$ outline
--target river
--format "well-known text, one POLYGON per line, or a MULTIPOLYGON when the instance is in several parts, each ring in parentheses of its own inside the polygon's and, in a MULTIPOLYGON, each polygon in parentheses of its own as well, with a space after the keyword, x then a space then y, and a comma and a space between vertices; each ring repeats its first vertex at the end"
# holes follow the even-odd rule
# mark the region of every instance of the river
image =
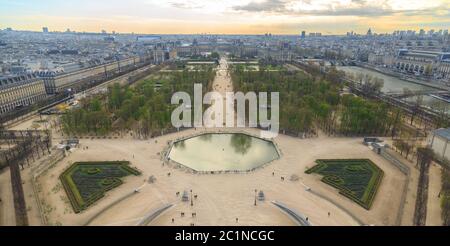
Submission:
MULTIPOLYGON (((384 74, 376 71, 361 67, 353 66, 338 66, 337 69, 353 75, 362 74, 367 74, 371 76, 379 78, 384 80, 384 85, 381 91, 386 93, 393 92, 403 92, 403 88, 407 88, 412 91, 429 90, 434 90, 434 88, 427 86, 410 82, 399 78, 384 74)), ((438 99, 432 97, 428 95, 423 95, 423 104, 421 105, 428 107, 436 109, 436 107, 445 107, 447 112, 450 113, 450 104, 438 99)), ((411 97, 404 100, 412 102, 416 100, 416 97, 411 97)))

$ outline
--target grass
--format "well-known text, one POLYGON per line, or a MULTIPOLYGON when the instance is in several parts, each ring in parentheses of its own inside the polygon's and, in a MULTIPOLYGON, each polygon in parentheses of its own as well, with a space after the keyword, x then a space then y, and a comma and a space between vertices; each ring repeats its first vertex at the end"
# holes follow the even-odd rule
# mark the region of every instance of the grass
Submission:
POLYGON ((75 212, 78 213, 84 210, 103 197, 106 192, 122 184, 121 178, 130 175, 140 175, 141 173, 135 169, 130 167, 128 161, 106 161, 102 162, 76 162, 60 175, 60 179, 72 206, 75 212))
POLYGON ((326 160, 320 159, 316 161, 317 165, 311 168, 306 171, 307 174, 316 173, 324 176, 321 181, 338 189, 339 193, 347 197, 361 206, 368 210, 370 209, 375 198, 378 188, 381 183, 382 178, 384 174, 382 170, 378 167, 369 159, 330 159, 326 160))

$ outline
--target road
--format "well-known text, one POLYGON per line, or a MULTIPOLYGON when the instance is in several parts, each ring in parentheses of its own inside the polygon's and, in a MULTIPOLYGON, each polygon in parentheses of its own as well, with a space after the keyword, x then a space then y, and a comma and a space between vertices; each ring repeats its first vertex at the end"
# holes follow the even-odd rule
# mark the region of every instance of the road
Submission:
POLYGON ((96 86, 79 93, 75 94, 75 98, 78 99, 84 98, 84 97, 97 94, 99 93, 106 92, 108 87, 109 86, 115 83, 119 83, 119 84, 123 85, 128 82, 128 77, 133 76, 150 69, 155 68, 153 67, 157 66, 152 64, 133 71, 129 73, 125 74, 96 86))

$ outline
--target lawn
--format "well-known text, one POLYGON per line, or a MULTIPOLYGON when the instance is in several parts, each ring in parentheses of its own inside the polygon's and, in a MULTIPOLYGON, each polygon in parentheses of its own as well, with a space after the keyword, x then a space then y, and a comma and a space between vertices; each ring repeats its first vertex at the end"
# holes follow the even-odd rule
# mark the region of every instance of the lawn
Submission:
POLYGON ((130 167, 128 161, 105 161, 101 162, 76 162, 60 175, 60 179, 75 212, 78 213, 86 209, 95 202, 103 197, 106 192, 122 184, 121 178, 130 175, 140 175, 140 172, 135 169, 130 167))
POLYGON ((383 175, 383 171, 378 167, 369 159, 330 159, 326 160, 320 159, 316 161, 317 165, 311 168, 306 171, 307 174, 316 173, 323 176, 322 181, 327 184, 332 186, 338 189, 340 194, 342 194, 366 209, 369 210, 373 202, 382 179, 383 175))

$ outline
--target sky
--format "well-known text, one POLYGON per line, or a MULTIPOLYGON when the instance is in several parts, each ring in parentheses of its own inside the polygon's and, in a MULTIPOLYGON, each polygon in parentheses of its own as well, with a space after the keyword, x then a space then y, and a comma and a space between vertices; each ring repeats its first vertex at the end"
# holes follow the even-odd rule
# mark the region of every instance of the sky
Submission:
POLYGON ((198 34, 202 33, 217 34, 298 34, 302 31, 311 32, 320 32, 325 35, 334 34, 344 34, 349 31, 354 31, 358 33, 366 33, 369 27, 375 33, 391 33, 395 30, 444 29, 450 29, 450 0, 0 0, 0 29, 10 27, 16 30, 27 30, 40 31, 45 26, 51 31, 64 31, 68 28, 73 31, 99 32, 104 29, 109 32, 157 34, 198 34))

